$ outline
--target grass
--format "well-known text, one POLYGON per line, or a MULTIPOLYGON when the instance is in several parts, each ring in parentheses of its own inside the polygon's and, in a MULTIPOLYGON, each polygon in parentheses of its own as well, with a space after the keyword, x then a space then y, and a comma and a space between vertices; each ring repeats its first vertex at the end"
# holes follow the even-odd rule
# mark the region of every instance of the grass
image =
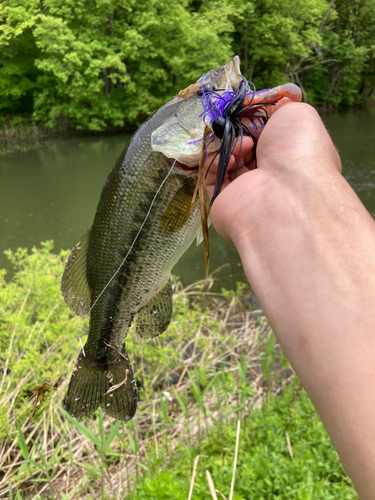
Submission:
POLYGON ((310 402, 289 367, 262 312, 254 309, 251 291, 241 284, 237 290, 212 293, 213 277, 183 289, 177 281, 174 285, 174 315, 169 329, 159 338, 144 342, 131 331, 127 339, 127 347, 140 391, 141 400, 135 418, 129 423, 111 420, 101 410, 79 422, 63 411, 62 402, 74 363, 87 329, 87 318, 76 317, 63 302, 59 289, 59 281, 68 253, 52 254, 52 243, 45 243, 40 250, 8 252, 16 271, 11 283, 6 281, 2 272, 0 283, 0 498, 21 499, 184 499, 333 499, 353 499, 357 497, 310 402), (35 386, 46 387, 45 398, 37 399, 35 386))

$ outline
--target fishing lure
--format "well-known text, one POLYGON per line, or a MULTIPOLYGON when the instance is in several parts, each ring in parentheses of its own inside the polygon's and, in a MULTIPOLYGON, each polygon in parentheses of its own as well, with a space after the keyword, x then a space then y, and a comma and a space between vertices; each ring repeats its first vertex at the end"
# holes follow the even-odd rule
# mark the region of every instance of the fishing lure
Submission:
POLYGON ((275 105, 282 97, 288 97, 293 101, 299 101, 301 97, 301 90, 295 85, 290 83, 271 89, 256 91, 255 85, 247 80, 243 75, 239 75, 240 79, 236 91, 230 91, 223 89, 214 89, 210 83, 204 83, 205 75, 199 80, 200 88, 196 93, 200 97, 203 110, 200 116, 203 117, 204 129, 203 139, 191 142, 194 143, 202 141, 202 152, 198 170, 197 190, 199 193, 201 220, 206 267, 208 267, 209 254, 208 235, 208 213, 205 201, 205 179, 215 159, 219 156, 217 172, 213 195, 209 205, 211 206, 221 191, 225 178, 229 162, 238 138, 240 137, 240 150, 234 176, 236 178, 239 166, 243 137, 248 136, 253 139, 253 147, 255 162, 255 168, 257 167, 256 152, 257 143, 261 132, 269 118, 267 107, 275 105), (204 164, 208 154, 208 147, 217 137, 220 141, 220 145, 204 176, 204 164), (248 118, 247 124, 241 120, 248 118))
MULTIPOLYGON (((252 137, 254 144, 254 153, 256 159, 256 145, 259 137, 258 126, 264 127, 269 119, 269 115, 262 100, 255 99, 257 92, 253 83, 247 81, 245 77, 241 76, 242 80, 239 85, 236 91, 225 91, 222 93, 215 91, 208 85, 201 84, 200 94, 203 110, 202 116, 204 121, 207 125, 207 119, 212 129, 212 133, 222 141, 219 149, 216 153, 207 171, 207 174, 216 157, 219 156, 217 175, 215 185, 213 196, 210 203, 211 206, 221 190, 225 177, 229 161, 236 143, 236 139, 240 137, 241 145, 244 136, 252 137), (252 125, 252 130, 241 120, 247 117, 252 125), (253 89, 251 91, 250 84, 253 89)), ((238 176, 239 158, 238 160, 234 177, 238 176)), ((266 105, 275 105, 278 99, 266 105)), ((270 88, 257 93, 269 92, 270 88)), ((203 75, 201 81, 205 80, 203 75)))

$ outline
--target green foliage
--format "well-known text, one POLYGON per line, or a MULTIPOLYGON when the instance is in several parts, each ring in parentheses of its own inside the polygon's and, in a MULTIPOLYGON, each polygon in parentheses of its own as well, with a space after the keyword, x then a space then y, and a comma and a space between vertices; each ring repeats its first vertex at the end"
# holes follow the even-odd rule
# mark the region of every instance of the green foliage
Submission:
POLYGON ((0 490, 9 493, 9 498, 66 498, 124 498, 126 491, 134 491, 125 498, 176 500, 187 498, 193 463, 200 454, 192 498, 210 499, 205 474, 209 470, 216 488, 228 497, 232 474, 234 446, 236 436, 235 421, 239 418, 242 423, 235 487, 234 499, 328 499, 350 500, 356 498, 320 421, 307 397, 296 381, 284 388, 281 397, 273 394, 291 373, 264 316, 249 324, 248 314, 251 298, 240 283, 236 291, 207 295, 199 284, 192 292, 177 294, 171 327, 159 338, 145 342, 130 332, 126 343, 142 393, 136 417, 128 423, 111 421, 101 410, 79 422, 61 409, 60 403, 76 357, 80 349, 79 337, 84 337, 87 327, 87 318, 79 318, 68 309, 60 295, 59 282, 68 253, 52 254, 52 243, 48 242, 28 254, 25 249, 7 253, 16 270, 13 280, 7 283, 1 271, 0 336, 1 379, 0 404, 0 438, 3 451, 0 466, 9 476, 0 477, 0 490), (44 383, 49 378, 56 389, 33 421, 29 419, 31 404, 28 399, 35 385, 44 383), (253 410, 253 403, 263 400, 261 409, 253 410), (287 435, 290 439, 293 458, 287 444, 287 435))
MULTIPOLYGON (((20 249, 14 253, 6 252, 17 271, 15 278, 9 284, 5 280, 5 272, 1 271, 0 278, 1 301, 0 306, 0 356, 4 375, 0 381, 0 394, 12 393, 19 383, 21 387, 16 401, 12 401, 17 406, 30 397, 32 388, 51 379, 57 384, 61 379, 61 364, 70 366, 72 353, 76 347, 78 337, 84 335, 87 323, 74 315, 65 305, 62 299, 58 285, 64 263, 69 252, 61 252, 59 256, 51 254, 52 243, 47 241, 39 252, 35 247, 29 255, 25 249, 20 249), (5 378, 6 372, 11 375, 5 378)), ((7 422, 7 408, 2 406, 0 413, 0 430, 7 422)))
POLYGON ((336 0, 337 19, 335 24, 336 46, 332 52, 337 61, 328 67, 328 91, 325 99, 334 105, 341 104, 346 105, 359 104, 368 101, 375 88, 375 24, 374 20, 375 10, 375 0, 336 0))
POLYGON ((193 0, 174 2, 162 0, 61 0, 4 0, 0 5, 0 116, 26 113, 35 121, 56 129, 87 129, 97 131, 141 122, 180 90, 199 78, 204 72, 228 61, 234 53, 239 53, 243 62, 243 73, 256 83, 257 88, 267 88, 292 80, 302 87, 304 98, 313 104, 336 107, 367 103, 375 91, 375 0, 288 0, 253 0, 245 4, 235 0, 197 2, 193 0))
MULTIPOLYGON (((295 383, 285 389, 281 396, 267 398, 261 409, 253 411, 243 424, 241 429, 234 495, 234 499, 262 500, 291 499, 306 500, 310 499, 355 500, 357 496, 341 467, 337 456, 322 425, 305 392, 295 383), (287 435, 290 439, 292 456, 288 450, 287 435)), ((216 425, 202 444, 192 499, 211 500, 204 472, 209 469, 216 489, 228 498, 231 480, 236 436, 236 421, 225 423, 221 431, 216 425)), ((152 467, 154 474, 147 474, 145 478, 136 484, 136 491, 125 498, 143 500, 186 500, 188 492, 186 473, 190 470, 195 451, 180 445, 167 460, 164 468, 158 470, 156 466, 152 467)))
POLYGON ((324 0, 310 0, 301 3, 297 0, 293 0, 286 2, 279 0, 255 0, 252 11, 247 11, 243 18, 241 28, 237 34, 239 49, 245 64, 245 71, 250 71, 250 79, 254 80, 258 88, 265 88, 275 86, 288 81, 295 72, 294 67, 298 65, 301 60, 307 59, 310 55, 314 46, 318 47, 322 46, 322 36, 319 32, 319 27, 328 8, 328 2, 324 0))
POLYGON ((312 104, 339 107, 367 103, 375 88, 375 0, 346 1, 310 0, 301 3, 299 0, 284 2, 276 0, 255 0, 252 8, 245 13, 235 35, 238 50, 244 61, 245 67, 258 88, 271 87, 289 81, 295 82, 302 88, 304 99, 312 104))
POLYGON ((0 35, 0 43, 10 55, 2 63, 7 70, 0 85, 4 90, 3 106, 9 112, 13 111, 6 99, 25 96, 29 89, 34 88, 34 107, 33 118, 49 127, 70 126, 80 129, 101 130, 109 126, 119 127, 147 117, 170 97, 199 77, 206 70, 228 60, 230 56, 230 40, 227 35, 233 28, 228 18, 232 10, 224 3, 209 2, 211 8, 200 14, 192 10, 189 0, 176 3, 163 0, 146 1, 100 0, 91 1, 83 0, 46 0, 42 3, 26 0, 7 0, 1 4, 0 13, 5 25, 0 35), (12 52, 21 53, 21 48, 31 36, 32 41, 26 63, 34 67, 32 76, 28 76, 30 72, 26 67, 25 81, 21 86, 17 81, 20 71, 19 67, 10 68, 12 52), (218 14, 214 20, 210 14, 213 8, 218 14), (10 82, 12 91, 6 87, 10 82))
MULTIPOLYGON (((36 443, 35 447, 39 460, 37 461, 30 457, 29 449, 24 436, 19 426, 17 424, 18 436, 18 441, 22 457, 24 461, 18 473, 19 477, 26 471, 32 477, 32 470, 42 471, 44 477, 38 482, 51 484, 52 481, 58 471, 60 463, 62 457, 59 454, 62 437, 55 447, 54 451, 49 458, 45 457, 42 447, 36 443)), ((51 498, 55 498, 51 489, 51 498)))

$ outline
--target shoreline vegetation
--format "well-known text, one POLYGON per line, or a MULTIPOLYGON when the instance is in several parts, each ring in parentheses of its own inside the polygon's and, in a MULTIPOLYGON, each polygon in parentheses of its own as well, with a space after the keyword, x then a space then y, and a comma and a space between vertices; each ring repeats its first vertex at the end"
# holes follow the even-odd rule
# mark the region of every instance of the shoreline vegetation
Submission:
POLYGON ((278 345, 268 323, 261 310, 256 309, 251 291, 245 284, 238 284, 237 289, 212 293, 214 275, 184 288, 174 279, 174 311, 171 325, 163 335, 150 341, 143 341, 131 330, 126 341, 140 393, 139 406, 135 418, 127 423, 111 420, 100 410, 78 422, 61 408, 74 362, 87 331, 88 319, 78 317, 67 308, 58 286, 69 251, 54 254, 52 242, 45 242, 40 249, 8 251, 7 255, 16 270, 11 282, 4 281, 5 271, 0 272, 0 497, 18 500, 67 499, 177 500, 254 499, 324 498, 330 500, 356 500, 357 496, 343 470, 321 422, 278 345))
MULTIPOLYGON (((19 117, 8 117, 0 123, 0 156, 2 156, 16 152, 25 152, 49 145, 53 140, 74 137, 103 136, 114 135, 129 135, 129 137, 137 130, 137 126, 117 127, 109 127, 103 130, 97 131, 86 129, 59 129, 49 128, 34 122, 29 118, 19 117)), ((329 114, 342 111, 357 110, 364 108, 357 105, 354 105, 349 108, 342 109, 342 108, 323 109, 323 107, 315 106, 315 108, 322 117, 329 114)), ((372 113, 375 109, 375 100, 367 105, 365 109, 372 113)))
MULTIPOLYGON (((33 121, 30 117, 26 118, 21 116, 10 116, 4 118, 0 125, 0 149, 8 142, 33 139, 49 139, 76 136, 98 136, 112 134, 132 134, 137 130, 137 126, 117 127, 119 128, 111 127, 98 131, 88 129, 52 128, 46 127, 33 121)), ((323 115, 351 109, 364 109, 360 106, 354 105, 349 108, 337 108, 325 109, 320 106, 314 106, 321 116, 323 115)), ((375 101, 369 102, 366 108, 371 110, 375 109, 375 101)))
POLYGON ((86 129, 62 128, 53 128, 47 127, 40 123, 34 122, 30 116, 8 116, 0 120, 0 144, 9 141, 25 139, 45 139, 61 137, 80 136, 87 136, 91 135, 96 136, 112 134, 126 134, 133 133, 137 130, 137 126, 111 127, 98 131, 86 129))
POLYGON ((135 128, 180 90, 185 88, 209 70, 226 63, 235 53, 241 57, 243 74, 256 85, 256 89, 269 88, 290 81, 300 86, 305 101, 322 110, 366 107, 374 102, 375 88, 375 0, 350 1, 346 0, 309 0, 303 1, 253 0, 245 3, 235 0, 215 1, 185 0, 171 4, 162 0, 156 0, 151 4, 145 0, 78 1, 67 3, 62 0, 6 0, 0 4, 1 27, 0 32, 0 127, 7 138, 18 134, 45 135, 46 130, 99 132, 135 128), (26 126, 30 120, 34 125, 26 126))
POLYGON ((116 129, 113 127, 101 131, 65 129, 51 129, 23 117, 8 117, 0 126, 0 156, 4 156, 10 154, 20 152, 26 152, 50 145, 52 141, 62 139, 73 137, 104 136, 113 135, 129 135, 136 131, 136 127, 120 128, 116 129))

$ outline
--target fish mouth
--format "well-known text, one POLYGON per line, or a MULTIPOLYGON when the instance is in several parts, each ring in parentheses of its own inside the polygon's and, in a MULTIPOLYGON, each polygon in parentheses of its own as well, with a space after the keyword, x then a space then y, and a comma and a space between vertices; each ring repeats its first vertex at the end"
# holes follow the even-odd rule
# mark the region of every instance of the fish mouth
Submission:
MULTIPOLYGON (((201 97, 197 95, 197 91, 202 92, 202 85, 208 84, 213 90, 219 93, 224 91, 235 92, 244 81, 240 69, 240 60, 238 56, 234 56, 227 64, 210 71, 201 77, 197 84, 193 84, 179 93, 175 99, 168 103, 168 106, 185 101, 185 104, 181 104, 163 123, 152 132, 151 139, 151 150, 163 153, 165 157, 181 160, 176 162, 178 168, 182 171, 193 172, 197 170, 202 153, 202 139, 206 123, 202 117, 204 113, 201 97)), ((221 143, 220 138, 215 136, 213 141, 206 148, 208 153, 213 153, 219 151, 221 143)))
POLYGON ((240 68, 240 59, 238 55, 235 55, 231 61, 225 66, 225 75, 227 83, 231 88, 227 90, 231 90, 236 91, 242 81, 242 74, 240 68))
POLYGON ((210 71, 205 74, 202 78, 197 81, 204 85, 204 84, 209 83, 213 89, 220 89, 220 91, 236 91, 238 87, 242 81, 242 74, 240 68, 240 59, 238 55, 236 55, 225 65, 210 71))

